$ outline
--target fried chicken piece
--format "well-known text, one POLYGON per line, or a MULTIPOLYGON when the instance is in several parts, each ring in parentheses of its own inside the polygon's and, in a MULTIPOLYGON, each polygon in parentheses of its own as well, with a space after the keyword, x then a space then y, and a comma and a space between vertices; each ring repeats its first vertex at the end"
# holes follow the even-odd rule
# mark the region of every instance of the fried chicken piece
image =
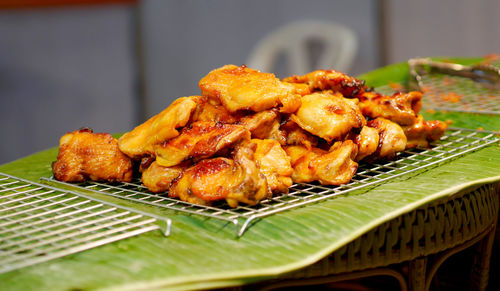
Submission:
POLYGON ((364 115, 371 118, 381 117, 397 123, 402 126, 414 124, 416 121, 417 115, 422 106, 422 93, 417 91, 411 91, 413 92, 405 93, 399 92, 389 96, 384 95, 374 92, 364 92, 359 98, 359 107, 364 115))
POLYGON ((291 85, 295 88, 295 92, 298 94, 302 96, 308 95, 313 93, 314 89, 307 84, 305 83, 304 83, 284 82, 291 85))
POLYGON ((179 135, 178 128, 185 126, 188 122, 199 101, 202 96, 193 96, 189 97, 183 97, 176 100, 169 106, 161 112, 122 136, 118 141, 120 150, 128 156, 132 158, 137 159, 149 154, 150 155, 154 153, 153 148, 154 146, 179 135))
POLYGON ((275 109, 271 109, 273 110, 268 110, 259 112, 252 115, 247 116, 240 118, 239 124, 243 125, 246 128, 251 132, 252 138, 261 139, 273 139, 284 145, 286 141, 286 137, 285 133, 280 130, 280 113, 275 109))
POLYGON ((293 172, 290 162, 290 158, 283 149, 278 141, 270 139, 252 139, 251 142, 257 144, 257 147, 255 151, 254 158, 261 171, 264 175, 270 188, 273 193, 288 193, 288 189, 293 183, 291 176, 293 172))
POLYGON ((281 125, 279 121, 277 120, 275 120, 272 125, 266 137, 267 139, 271 139, 275 140, 281 145, 286 145, 287 138, 287 134, 281 129, 281 125))
POLYGON ((302 76, 295 75, 284 79, 283 82, 294 83, 305 83, 310 87, 311 91, 318 90, 330 90, 339 92, 346 97, 354 97, 364 89, 364 82, 355 78, 334 70, 317 70, 302 76))
POLYGON ((250 140, 250 133, 244 126, 233 124, 227 124, 204 121, 200 121, 191 124, 187 127, 183 128, 179 136, 158 145, 154 146, 154 150, 157 163, 162 166, 167 167, 175 166, 188 159, 199 159, 208 158, 221 151, 229 148, 239 142, 246 140, 250 140))
POLYGON ((138 170, 140 174, 147 170, 154 161, 155 163, 155 159, 157 159, 153 156, 146 156, 142 158, 141 159, 138 170))
POLYGON ((303 146, 289 146, 285 147, 285 151, 291 158, 291 163, 294 170, 292 177, 293 181, 299 183, 305 183, 317 180, 324 185, 338 185, 348 183, 357 170, 358 165, 354 160, 357 154, 357 146, 350 140, 336 142, 328 151, 317 148, 308 149, 303 146))
POLYGON ((203 121, 210 121, 224 123, 234 123, 238 121, 239 117, 232 114, 221 104, 216 100, 212 99, 210 100, 206 97, 200 101, 197 106, 192 115, 190 122, 203 121))
POLYGON ((318 146, 318 138, 306 131, 299 127, 295 122, 290 119, 288 119, 281 127, 282 132, 284 132, 286 137, 286 145, 300 145, 304 146, 308 149, 318 146))
POLYGON ((367 124, 367 126, 377 129, 379 133, 379 143, 376 152, 370 158, 394 159, 397 153, 406 149, 407 139, 402 128, 397 124, 387 119, 381 118, 377 118, 373 120, 370 120, 367 124))
POLYGON ((178 179, 174 181, 169 191, 169 197, 179 198, 184 201, 198 204, 207 205, 214 201, 225 199, 230 207, 237 207, 239 203, 244 203, 250 205, 254 205, 263 199, 271 197, 272 193, 267 184, 266 178, 260 171, 254 160, 254 153, 256 144, 250 142, 247 146, 238 146, 234 158, 235 160, 222 157, 202 160, 197 164, 187 169, 178 179))
POLYGON ((172 167, 165 167, 161 166, 155 161, 146 169, 143 171, 141 179, 143 184, 147 187, 150 192, 157 193, 166 192, 170 187, 173 180, 180 176, 187 167, 183 165, 180 165, 172 167))
POLYGON ((172 198, 179 198, 183 201, 204 205, 210 205, 212 201, 216 201, 225 199, 229 192, 228 188, 231 188, 233 181, 232 177, 233 171, 236 166, 233 160, 227 158, 219 157, 217 158, 201 160, 200 162, 184 171, 178 179, 173 182, 169 190, 168 196, 172 198))
POLYGON ((90 179, 95 181, 122 182, 131 182, 133 173, 131 159, 124 154, 119 150, 117 141, 109 133, 94 133, 90 128, 87 128, 76 131, 70 132, 62 136, 60 140, 57 161, 53 163, 52 168, 55 179, 66 182, 82 182, 90 179))
POLYGON ((364 158, 375 153, 378 147, 379 143, 379 133, 377 129, 367 126, 363 126, 359 134, 354 135, 352 139, 358 147, 358 152, 355 161, 358 162, 364 158))
POLYGON ((416 122, 412 125, 408 126, 404 126, 403 129, 408 141, 407 142, 406 148, 413 148, 418 147, 425 148, 429 147, 430 142, 438 140, 443 136, 447 128, 447 123, 438 120, 430 121, 425 121, 422 115, 418 115, 416 122))
POLYGON ((265 139, 269 137, 271 130, 275 127, 275 123, 279 118, 279 113, 275 110, 266 110, 241 118, 239 124, 243 125, 246 128, 251 132, 253 138, 265 139))
POLYGON ((303 129, 330 142, 343 136, 353 128, 361 128, 366 122, 357 105, 357 99, 349 99, 345 98, 339 93, 331 94, 326 91, 321 93, 315 93, 308 95, 302 97, 302 105, 295 114, 290 117, 303 129))
POLYGON ((282 82, 272 74, 268 73, 264 73, 242 66, 238 67, 234 65, 227 65, 214 70, 200 80, 199 84, 202 94, 214 99, 219 99, 226 109, 233 113, 240 110, 251 110, 257 112, 273 108, 282 105, 280 111, 287 113, 295 112, 300 105, 300 95, 296 94, 294 86, 282 82))

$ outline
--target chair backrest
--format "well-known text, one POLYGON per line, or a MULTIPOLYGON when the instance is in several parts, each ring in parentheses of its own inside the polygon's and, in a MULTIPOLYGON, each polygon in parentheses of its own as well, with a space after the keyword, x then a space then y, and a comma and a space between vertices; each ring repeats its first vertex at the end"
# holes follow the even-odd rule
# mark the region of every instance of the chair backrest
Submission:
POLYGON ((344 26, 327 21, 307 20, 295 21, 278 28, 270 33, 258 42, 253 49, 247 62, 248 67, 260 70, 266 72, 274 72, 275 66, 280 56, 284 56, 288 66, 289 74, 304 74, 316 69, 333 69, 344 72, 348 72, 356 55, 358 47, 358 40, 355 32, 344 26), (309 47, 311 41, 322 43, 323 49, 317 58, 317 62, 313 63, 309 47))

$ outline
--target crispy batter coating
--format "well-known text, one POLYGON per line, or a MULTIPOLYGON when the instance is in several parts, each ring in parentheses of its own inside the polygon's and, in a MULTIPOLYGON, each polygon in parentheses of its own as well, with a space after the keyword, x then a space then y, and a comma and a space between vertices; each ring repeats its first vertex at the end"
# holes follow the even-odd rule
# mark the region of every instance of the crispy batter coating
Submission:
POLYGON ((313 93, 314 89, 307 84, 305 83, 286 82, 284 82, 294 86, 295 90, 296 93, 302 96, 308 95, 313 93))
POLYGON ((408 140, 406 148, 413 148, 418 147, 425 148, 429 147, 430 143, 439 139, 443 136, 447 128, 447 123, 438 120, 430 121, 425 121, 422 115, 418 115, 416 122, 412 125, 403 127, 404 132, 408 140))
POLYGON ((221 104, 216 100, 212 99, 204 98, 205 99, 199 100, 198 104, 192 115, 190 122, 203 121, 210 121, 224 123, 234 123, 238 121, 239 117, 232 114, 221 104))
POLYGON ((422 93, 417 91, 413 91, 408 93, 404 93, 398 92, 391 96, 384 95, 374 92, 364 92, 359 98, 359 107, 364 115, 371 118, 375 118, 380 117, 388 119, 401 125, 410 125, 416 122, 417 115, 422 106, 422 93))
POLYGON ((379 139, 380 139, 378 130, 372 127, 364 126, 361 130, 359 134, 355 135, 353 140, 358 147, 358 153, 355 159, 356 162, 358 162, 366 157, 371 155, 376 152, 379 144, 379 139))
POLYGON ((291 176, 293 172, 290 162, 290 158, 283 149, 280 144, 280 143, 275 140, 269 139, 252 139, 251 142, 257 144, 257 147, 255 151, 254 159, 267 180, 267 182, 271 190, 275 193, 288 193, 288 189, 293 183, 291 176))
POLYGON ((175 137, 179 135, 178 128, 185 126, 188 122, 199 101, 202 96, 192 96, 190 97, 183 97, 176 100, 169 106, 161 112, 122 136, 119 140, 119 147, 121 151, 130 157, 137 159, 149 154, 150 155, 154 153, 153 147, 158 144, 175 137))
POLYGON ((286 144, 286 133, 281 130, 280 127, 281 114, 275 109, 260 112, 242 117, 238 123, 242 125, 250 131, 252 135, 252 138, 261 139, 273 139, 277 141, 282 145, 286 144))
POLYGON ((244 126, 233 124, 227 124, 204 121, 199 121, 192 124, 182 130, 179 136, 154 147, 157 163, 162 166, 167 167, 175 166, 188 159, 199 159, 208 158, 221 151, 229 148, 242 141, 250 139, 250 133, 244 126))
POLYGON ((234 65, 227 65, 214 70, 200 80, 199 84, 202 94, 214 99, 219 99, 226 109, 233 113, 240 110, 251 110, 257 112, 273 108, 282 105, 280 112, 290 113, 295 111, 300 105, 300 95, 296 94, 294 86, 282 82, 272 74, 268 73, 264 73, 242 66, 238 67, 234 65))
POLYGON ((104 133, 95 133, 90 129, 87 128, 76 131, 70 132, 62 136, 60 140, 57 161, 53 163, 52 168, 54 176, 57 180, 67 182, 82 182, 90 179, 95 181, 124 182, 130 182, 133 174, 131 159, 119 151, 117 141, 110 134, 104 133))
POLYGON ((241 119, 239 123, 250 131, 252 135, 252 138, 257 138, 264 139, 268 137, 271 130, 274 126, 275 122, 279 120, 279 113, 275 110, 267 110, 263 111, 250 115, 246 116, 241 119))
POLYGON ((406 149, 407 139, 402 128, 397 124, 387 119, 381 118, 377 118, 368 122, 367 126, 377 129, 379 133, 379 142, 377 150, 373 155, 372 158, 393 159, 395 158, 397 153, 406 149))
POLYGON ((308 149, 303 146, 288 146, 284 149, 290 157, 292 166, 294 170, 292 177, 293 181, 299 183, 306 183, 318 180, 322 185, 338 185, 348 183, 357 170, 358 165, 354 160, 357 153, 357 147, 350 139, 343 142, 337 142, 327 151, 317 148, 308 149))
POLYGON ((341 138, 353 128, 361 128, 366 122, 357 105, 357 100, 344 98, 341 94, 319 93, 314 93, 309 95, 303 96, 301 106, 296 113, 292 115, 292 119, 303 129, 330 142, 335 139, 341 138))
POLYGON ((275 140, 282 145, 286 145, 287 135, 281 128, 281 123, 277 120, 275 120, 272 125, 266 137, 267 139, 271 139, 275 140))
POLYGON ((197 164, 189 168, 176 180, 172 184, 169 191, 168 196, 172 198, 179 198, 184 201, 197 204, 208 205, 213 201, 222 200, 226 198, 233 182, 232 179, 228 179, 232 175, 235 164, 233 160, 227 158, 220 157, 216 158, 202 160, 197 164), (228 180, 225 184, 222 182, 228 180))
POLYGON ((293 182, 304 183, 316 181, 326 185, 337 185, 348 183, 355 173, 361 160, 391 159, 406 148, 425 147, 445 134, 446 124, 439 121, 426 121, 418 114, 422 105, 422 92, 399 93, 389 96, 369 91, 360 80, 334 70, 318 70, 302 76, 292 76, 281 81, 272 74, 264 73, 242 66, 226 65, 208 73, 199 83, 203 96, 182 97, 158 114, 121 137, 118 142, 108 134, 93 134, 91 130, 81 130, 66 134, 61 139, 58 159, 53 165, 54 176, 61 181, 83 181, 87 179, 129 182, 132 178, 132 159, 140 162, 139 171, 142 175, 142 182, 153 193, 164 193, 188 202, 207 205, 223 199, 233 208, 241 204, 254 205, 276 193, 287 193, 293 182))
MULTIPOLYGON (((302 76, 293 75, 282 80, 285 82, 292 83, 307 84, 311 91, 324 90, 330 90, 339 92, 346 97, 353 97, 364 90, 364 82, 340 72, 333 70, 317 70, 302 76)), ((300 92, 305 92, 305 90, 302 91, 298 90, 300 92)))
POLYGON ((222 157, 202 160, 197 164, 187 169, 178 179, 173 182, 169 192, 169 197, 175 197, 188 202, 205 205, 211 204, 211 202, 225 199, 230 207, 237 207, 239 203, 244 203, 250 205, 254 205, 263 199, 271 197, 272 193, 267 184, 266 178, 260 171, 253 157, 256 144, 250 143, 249 146, 239 146, 233 159, 224 158, 222 157))
POLYGON ((300 128, 293 120, 289 119, 281 126, 282 133, 284 131, 286 138, 286 145, 300 145, 304 146, 308 149, 318 146, 318 138, 306 131, 300 128))
POLYGON ((141 179, 143 184, 147 187, 150 192, 157 193, 166 192, 170 187, 173 180, 180 176, 187 167, 188 166, 180 165, 172 167, 166 167, 160 166, 155 160, 142 174, 141 179))

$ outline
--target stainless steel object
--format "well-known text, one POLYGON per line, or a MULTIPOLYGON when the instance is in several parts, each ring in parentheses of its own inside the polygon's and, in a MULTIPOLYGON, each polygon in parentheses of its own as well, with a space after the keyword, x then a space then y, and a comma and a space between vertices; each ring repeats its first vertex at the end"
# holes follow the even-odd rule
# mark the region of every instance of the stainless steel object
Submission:
MULTIPOLYGON (((361 164, 356 175, 352 179, 350 183, 338 186, 325 186, 315 183, 306 183, 294 184, 290 189, 290 193, 279 195, 261 202, 255 206, 240 206, 233 209, 225 205, 218 207, 198 205, 151 193, 137 180, 131 183, 125 183, 113 185, 97 182, 90 182, 78 184, 65 184, 132 201, 169 209, 184 213, 199 215, 230 222, 235 226, 237 235, 241 236, 251 224, 264 217, 284 211, 327 199, 382 182, 429 167, 436 165, 497 142, 500 140, 493 132, 476 131, 464 129, 450 129, 431 149, 413 149, 400 153, 397 160, 382 163, 366 164, 361 164)), ((63 183, 47 178, 41 178, 58 183, 63 183)))
MULTIPOLYGON (((13 270, 75 253, 151 231, 160 229, 157 219, 148 214, 113 204, 96 200, 80 193, 59 189, 0 173, 0 273, 8 272, 13 270)), ((165 227, 165 236, 169 233, 171 224, 170 219, 162 219, 165 227)))
POLYGON ((410 59, 408 62, 410 69, 410 79, 409 86, 411 90, 419 90, 424 92, 424 107, 428 109, 489 114, 500 114, 500 63, 496 64, 480 64, 472 66, 467 66, 454 63, 433 61, 428 58, 422 58, 418 59, 410 59))

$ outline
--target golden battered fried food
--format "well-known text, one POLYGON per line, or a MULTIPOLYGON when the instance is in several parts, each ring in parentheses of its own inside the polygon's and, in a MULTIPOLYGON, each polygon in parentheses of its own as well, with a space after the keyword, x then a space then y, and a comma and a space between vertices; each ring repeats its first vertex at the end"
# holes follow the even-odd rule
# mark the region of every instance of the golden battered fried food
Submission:
POLYGON ((406 148, 414 148, 416 147, 427 148, 431 142, 438 140, 443 136, 447 128, 447 123, 438 120, 430 121, 425 121, 422 115, 418 115, 416 122, 412 125, 403 127, 404 132, 408 140, 406 148))
POLYGON ((254 156, 254 160, 259 167, 261 172, 263 173, 272 192, 277 193, 288 193, 288 189, 293 183, 291 176, 293 172, 290 162, 290 158, 283 149, 280 144, 280 143, 275 140, 269 139, 252 139, 251 142, 257 145, 254 156))
POLYGON ((322 185, 338 185, 348 183, 357 170, 358 165, 354 160, 357 154, 357 147, 350 139, 342 142, 337 142, 327 151, 317 148, 308 149, 302 146, 288 146, 284 149, 290 157, 292 166, 294 170, 292 177, 293 181, 299 183, 306 183, 318 180, 322 185))
POLYGON ((355 161, 358 162, 364 158, 371 155, 376 152, 379 144, 379 133, 377 129, 368 126, 364 126, 361 130, 359 134, 355 135, 353 140, 358 147, 358 152, 355 161))
POLYGON ((275 126, 275 122, 279 120, 279 113, 275 110, 266 110, 241 118, 239 124, 243 125, 246 128, 251 132, 253 138, 265 139, 269 137, 271 131, 275 126))
POLYGON ((141 182, 147 187, 150 192, 157 193, 166 192, 170 187, 173 180, 180 176, 187 167, 188 166, 180 165, 172 167, 165 167, 161 166, 155 161, 142 173, 141 182))
POLYGON ((87 179, 129 182, 132 178, 132 159, 140 162, 139 171, 142 175, 142 183, 153 193, 164 193, 187 202, 207 205, 219 200, 225 200, 230 207, 236 207, 241 203, 252 205, 277 193, 287 193, 293 182, 304 183, 316 181, 326 185, 337 185, 348 183, 356 172, 359 160, 391 159, 406 148, 427 147, 429 143, 440 138, 446 129, 446 124, 439 121, 424 121, 420 114, 422 94, 418 92, 400 93, 388 96, 368 91, 363 81, 333 70, 318 70, 302 76, 292 76, 281 81, 272 74, 264 73, 242 66, 227 65, 210 72, 198 82, 203 96, 180 97, 163 111, 124 135, 117 142, 108 134, 93 134, 91 130, 82 130, 66 134, 61 139, 58 159, 53 165, 54 176, 61 181, 83 181, 87 179))
POLYGON ((250 205, 254 205, 263 199, 271 197, 272 193, 267 184, 266 178, 260 171, 254 160, 254 152, 256 145, 250 142, 247 146, 239 146, 233 159, 223 158, 222 157, 202 160, 197 164, 187 169, 172 185, 169 191, 169 197, 179 198, 184 201, 199 204, 207 205, 214 201, 225 199, 230 207, 237 207, 239 203, 244 203, 250 205))
POLYGON ((277 120, 275 120, 272 125, 269 132, 266 137, 267 139, 271 139, 275 140, 282 145, 286 145, 287 136, 286 132, 285 132, 281 129, 281 125, 279 121, 277 120))
POLYGON ((323 91, 328 90, 339 92, 346 97, 354 97, 364 89, 364 82, 340 72, 333 70, 317 70, 302 76, 296 75, 283 79, 283 82, 294 83, 307 84, 311 91, 319 90, 323 91))
POLYGON ((214 70, 200 80, 199 84, 202 94, 211 98, 220 100, 226 109, 233 113, 242 110, 251 110, 257 112, 273 108, 281 105, 280 111, 287 113, 295 112, 300 105, 300 95, 296 94, 294 86, 282 82, 272 74, 268 73, 264 73, 242 66, 238 67, 234 65, 227 65, 214 70))
POLYGON ((277 141, 282 145, 286 144, 286 134, 280 128, 280 113, 275 109, 271 109, 273 110, 268 110, 259 112, 254 114, 242 117, 238 123, 242 125, 250 131, 252 135, 252 138, 263 139, 273 139, 277 141))
POLYGON ((203 121, 208 121, 224 123, 234 123, 238 121, 239 117, 231 114, 223 105, 213 100, 209 100, 208 98, 203 98, 198 104, 192 115, 190 122, 203 121))
POLYGON ((294 86, 295 90, 296 93, 302 96, 308 95, 313 93, 314 89, 315 88, 310 87, 308 84, 304 83, 284 82, 294 86))
POLYGON ((90 129, 87 128, 76 131, 70 132, 62 136, 60 140, 57 161, 53 163, 52 168, 55 179, 66 182, 82 182, 90 179, 96 181, 121 182, 131 182, 133 173, 131 159, 125 155, 119 150, 117 141, 110 134, 104 133, 95 133, 90 129))
POLYGON ((345 98, 339 93, 333 94, 325 92, 323 93, 315 93, 308 95, 302 97, 302 105, 295 114, 292 114, 292 120, 298 124, 303 129, 330 142, 335 139, 341 138, 353 128, 361 128, 366 122, 357 105, 357 99, 349 99, 345 98))
POLYGON ((418 113, 422 106, 422 93, 417 91, 413 91, 408 93, 404 93, 398 92, 391 96, 384 95, 374 92, 364 92, 359 98, 359 107, 364 116, 371 118, 381 117, 397 123, 403 126, 415 123, 418 113))
POLYGON ((153 156, 146 156, 142 158, 141 159, 138 170, 139 173, 142 173, 147 170, 148 167, 154 162, 155 162, 155 157, 153 156))
POLYGON ((308 149, 318 146, 318 138, 306 131, 300 128, 293 120, 289 119, 281 126, 282 133, 284 131, 286 138, 286 145, 300 145, 304 146, 308 149))
POLYGON ((182 130, 179 136, 161 144, 154 146, 154 150, 156 157, 156 162, 160 165, 166 167, 175 166, 188 159, 195 159, 195 160, 212 157, 215 154, 229 148, 242 141, 250 140, 250 133, 244 126, 233 124, 227 124, 204 121, 199 121, 192 124, 182 130))
POLYGON ((135 128, 132 131, 125 134, 119 139, 119 147, 121 151, 131 158, 137 159, 149 154, 150 155, 154 154, 153 147, 154 146, 179 135, 178 128, 185 126, 188 122, 199 101, 204 97, 198 96, 192 96, 190 97, 183 97, 176 100, 169 106, 161 112, 135 128))
POLYGON ((223 184, 224 179, 231 177, 235 164, 233 160, 226 158, 221 157, 217 158, 202 160, 197 164, 189 168, 176 180, 172 184, 167 195, 172 198, 179 198, 183 201, 204 205, 208 205, 213 201, 222 200, 227 197, 232 181, 223 184))
POLYGON ((372 156, 372 158, 393 159, 395 158, 397 153, 406 149, 407 139, 402 128, 397 124, 387 119, 381 118, 377 118, 373 120, 370 120, 367 124, 367 126, 377 129, 379 133, 379 143, 376 152, 372 156))

